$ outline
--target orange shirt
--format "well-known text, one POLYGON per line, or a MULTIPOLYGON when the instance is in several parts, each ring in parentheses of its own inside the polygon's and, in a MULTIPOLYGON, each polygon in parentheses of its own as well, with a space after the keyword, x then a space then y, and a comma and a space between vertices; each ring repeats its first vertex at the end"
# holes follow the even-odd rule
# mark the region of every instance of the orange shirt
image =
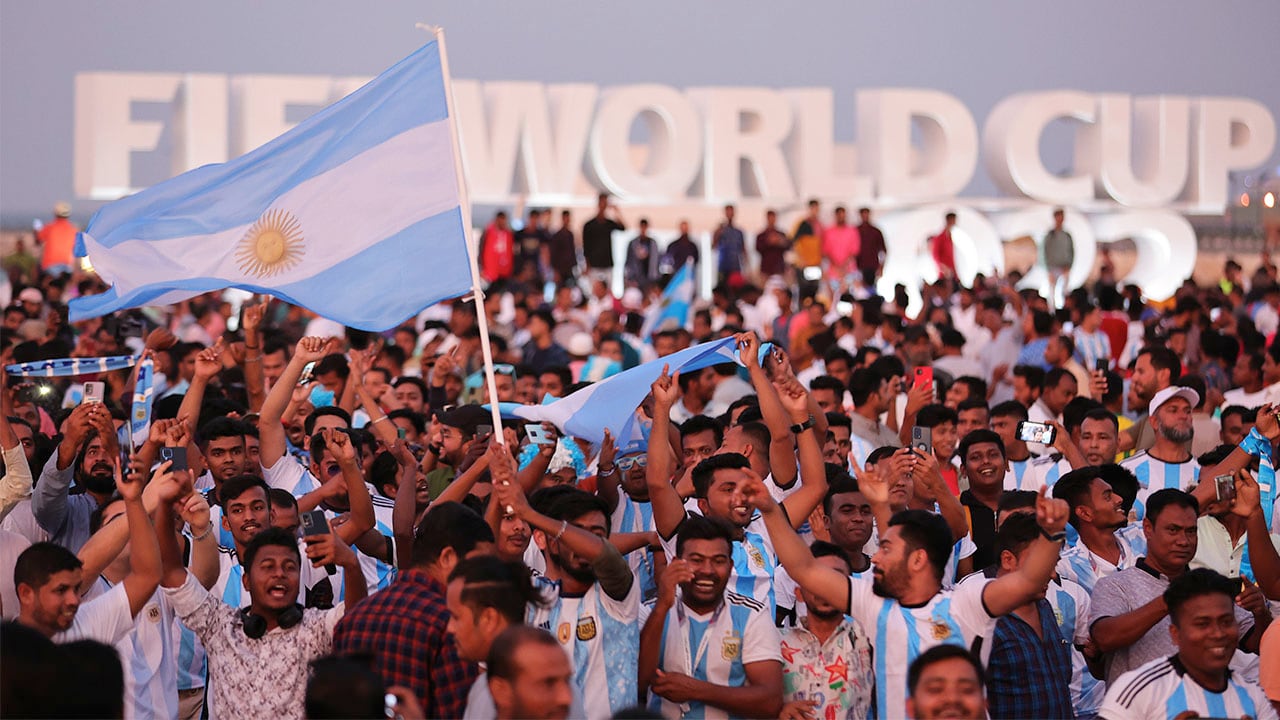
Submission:
POLYGON ((66 218, 57 218, 51 223, 43 227, 38 233, 38 237, 43 246, 43 252, 41 262, 41 268, 46 270, 55 265, 67 265, 71 266, 75 264, 74 249, 78 228, 66 218))

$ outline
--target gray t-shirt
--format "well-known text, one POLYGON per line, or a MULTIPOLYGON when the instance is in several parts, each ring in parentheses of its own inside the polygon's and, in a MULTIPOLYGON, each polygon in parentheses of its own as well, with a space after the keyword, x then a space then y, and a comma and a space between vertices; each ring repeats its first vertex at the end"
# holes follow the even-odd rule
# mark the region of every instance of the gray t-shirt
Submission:
MULTIPOLYGON (((1153 570, 1142 557, 1135 566, 1100 579, 1094 587, 1089 624, 1091 628, 1099 619, 1119 616, 1137 609, 1163 594, 1169 585, 1169 579, 1153 570)), ((1115 682, 1120 676, 1158 658, 1170 656, 1177 652, 1169 632, 1170 618, 1166 615, 1133 644, 1109 653, 1105 659, 1107 684, 1115 682)), ((1250 613, 1237 606, 1235 611, 1242 638, 1252 627, 1253 619, 1250 613)))

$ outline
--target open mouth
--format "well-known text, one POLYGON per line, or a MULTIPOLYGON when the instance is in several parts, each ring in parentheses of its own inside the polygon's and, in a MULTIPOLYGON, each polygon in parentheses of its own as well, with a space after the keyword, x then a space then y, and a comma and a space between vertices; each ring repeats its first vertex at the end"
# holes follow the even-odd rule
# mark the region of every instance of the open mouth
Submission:
POLYGON ((268 586, 267 591, 268 596, 276 600, 284 600, 287 596, 287 587, 283 584, 273 584, 268 586))
POLYGON ((715 580, 703 579, 696 579, 692 582, 692 586, 696 589, 703 592, 714 592, 716 585, 715 580))

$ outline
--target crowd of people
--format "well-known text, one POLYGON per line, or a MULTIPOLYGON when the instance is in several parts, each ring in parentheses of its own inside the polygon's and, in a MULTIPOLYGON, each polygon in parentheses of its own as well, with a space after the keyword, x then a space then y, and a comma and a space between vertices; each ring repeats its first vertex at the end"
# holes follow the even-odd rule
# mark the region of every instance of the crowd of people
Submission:
MULTIPOLYGON (((730 207, 715 234, 719 283, 684 323, 642 330, 672 269, 641 226, 624 259, 627 292, 611 294, 612 236, 626 224, 604 196, 578 235, 569 216, 552 236, 539 210, 518 233, 500 215, 484 233, 478 256, 487 285, 483 302, 442 302, 385 334, 353 330, 272 298, 210 293, 179 303, 70 324, 65 302, 104 290, 103 282, 74 263, 5 259, 17 299, 4 312, 0 503, 0 713, 10 717, 247 718, 919 718, 1276 718, 1280 702, 1280 532, 1273 454, 1280 437, 1280 283, 1269 259, 1249 279, 1231 262, 1218 286, 1187 284, 1167 303, 1115 281, 1114 268, 1052 302, 1011 275, 958 282, 947 228, 931 244, 940 269, 917 312, 901 286, 888 298, 874 294, 885 247, 866 210, 855 227, 840 209, 828 224, 817 202, 789 234, 769 219, 751 263, 730 207), (636 432, 594 440, 514 416, 512 408, 565 402, 596 384, 590 401, 610 403, 610 381, 629 371, 650 387, 642 403, 614 409, 636 432), (131 366, 57 378, 22 372, 52 359, 133 356, 131 366), (710 341, 734 350, 737 361, 685 369, 672 356, 710 341), (149 425, 136 432, 133 399, 141 366, 152 367, 149 425), (491 398, 477 313, 484 313, 495 363, 491 398), (491 400, 508 410, 495 428, 491 400)), ((1059 214, 1041 261, 1057 271, 1070 264, 1059 214)))

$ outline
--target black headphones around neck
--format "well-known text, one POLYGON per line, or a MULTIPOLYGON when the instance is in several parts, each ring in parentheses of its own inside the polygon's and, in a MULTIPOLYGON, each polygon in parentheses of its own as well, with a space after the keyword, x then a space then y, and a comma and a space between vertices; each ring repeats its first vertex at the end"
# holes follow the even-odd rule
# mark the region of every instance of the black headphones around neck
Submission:
MULTIPOLYGON (((240 612, 244 634, 251 639, 260 639, 266 634, 268 627, 267 619, 256 613, 252 612, 251 608, 242 608, 240 612)), ((277 614, 277 623, 281 628, 288 629, 297 625, 303 620, 303 607, 296 603, 282 610, 277 614)))

